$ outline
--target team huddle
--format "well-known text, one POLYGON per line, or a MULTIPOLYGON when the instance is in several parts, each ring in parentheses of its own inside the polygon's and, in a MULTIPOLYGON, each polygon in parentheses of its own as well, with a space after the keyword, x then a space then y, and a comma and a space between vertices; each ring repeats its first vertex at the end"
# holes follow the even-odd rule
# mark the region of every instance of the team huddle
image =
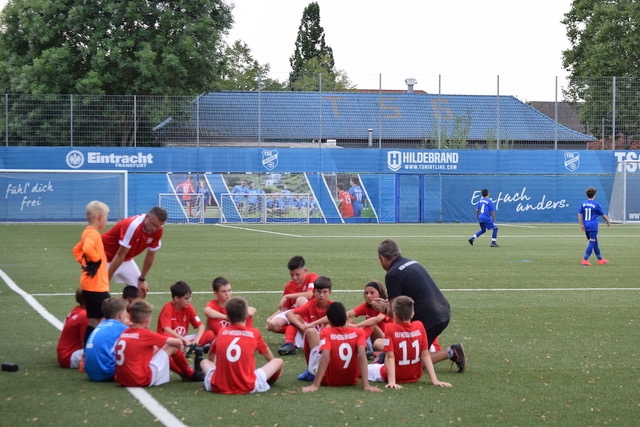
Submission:
MULTIPOLYGON (((155 254, 160 247, 166 212, 157 206, 144 214, 122 220, 106 233, 99 233, 106 226, 109 209, 105 204, 95 201, 87 205, 87 225, 72 253, 81 266, 80 288, 76 294, 78 305, 68 315, 57 346, 58 359, 60 366, 82 370, 93 381, 115 381, 125 387, 144 387, 164 384, 170 381, 170 371, 176 372, 184 381, 204 381, 205 390, 223 394, 241 394, 266 391, 282 375, 283 359, 275 357, 254 322, 256 311, 245 299, 231 296, 231 283, 224 276, 212 280, 213 299, 204 307, 205 323, 201 320, 191 302, 192 290, 186 282, 179 281, 170 286, 171 298, 158 313, 155 332, 151 324, 153 308, 145 299, 149 288, 145 276, 152 266, 155 254), (111 279, 124 285, 122 298, 112 298, 109 292, 111 279), (141 271, 132 258, 147 250, 141 271), (265 364, 256 368, 255 351, 265 358, 265 364), (188 359, 191 353, 195 355, 193 366, 188 359)), ((284 335, 284 343, 277 351, 282 356, 294 354, 300 349, 304 352, 307 368, 297 378, 311 383, 301 390, 309 393, 323 386, 340 386, 361 384, 365 391, 380 392, 371 382, 384 382, 388 388, 401 388, 400 384, 418 381, 426 370, 433 385, 451 387, 449 383, 438 380, 432 363, 449 360, 456 364, 459 372, 465 372, 466 360, 462 344, 454 344, 444 349, 439 346, 438 337, 448 324, 450 317, 449 304, 425 268, 416 262, 403 258, 395 241, 387 239, 378 246, 380 265, 387 271, 385 282, 369 281, 364 288, 364 302, 348 311, 342 303, 331 300, 332 279, 308 271, 303 256, 293 256, 288 263, 290 277, 276 310, 266 321, 266 330, 284 335)))

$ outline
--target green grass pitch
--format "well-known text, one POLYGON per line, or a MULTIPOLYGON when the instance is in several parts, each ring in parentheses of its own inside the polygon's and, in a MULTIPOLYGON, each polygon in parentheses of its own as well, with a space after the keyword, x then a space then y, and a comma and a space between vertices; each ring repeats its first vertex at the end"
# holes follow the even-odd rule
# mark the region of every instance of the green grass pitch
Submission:
MULTIPOLYGON (((450 389, 432 387, 426 377, 401 389, 367 394, 357 387, 323 388, 313 394, 303 394, 297 376, 304 368, 304 355, 285 356, 284 374, 268 393, 242 396, 223 396, 206 393, 200 383, 181 382, 173 373, 171 383, 146 390, 160 405, 188 426, 251 426, 460 425, 494 425, 517 426, 551 423, 558 425, 637 425, 640 408, 640 369, 638 345, 639 265, 637 256, 639 225, 600 226, 600 246, 610 265, 582 267, 579 263, 587 242, 576 224, 501 224, 498 248, 490 248, 488 233, 470 246, 467 242, 477 223, 417 225, 166 225, 164 241, 148 279, 152 292, 148 298, 157 310, 169 299, 168 288, 176 280, 184 280, 194 289, 193 303, 200 314, 211 295, 211 280, 219 274, 230 279, 235 294, 243 296, 258 309, 257 324, 274 353, 284 336, 264 331, 264 320, 274 311, 284 283, 288 280, 287 260, 294 255, 304 255, 310 270, 330 277, 335 285, 332 297, 350 308, 363 301, 362 290, 366 281, 385 278, 376 256, 376 245, 384 238, 396 238, 405 256, 423 262, 452 304, 452 321, 440 339, 443 345, 463 341, 468 357, 468 372, 459 375, 445 362, 435 365, 439 379, 453 383, 450 389)), ((55 352, 59 331, 0 279, 0 360, 19 363, 18 373, 0 372, 0 412, 3 426, 92 424, 141 425, 154 422, 155 417, 126 390, 113 383, 90 383, 82 373, 57 367, 55 352)), ((85 224, 0 224, 0 270, 61 322, 74 304, 72 293, 77 288, 79 269, 70 252, 85 224)), ((112 295, 121 293, 121 285, 112 285, 112 295)))

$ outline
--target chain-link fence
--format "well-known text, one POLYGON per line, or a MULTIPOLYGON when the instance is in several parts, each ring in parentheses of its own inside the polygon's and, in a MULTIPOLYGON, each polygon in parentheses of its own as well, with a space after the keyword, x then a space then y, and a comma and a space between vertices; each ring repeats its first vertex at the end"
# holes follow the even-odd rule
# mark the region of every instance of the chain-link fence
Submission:
MULTIPOLYGON (((220 104, 212 94, 193 96, 87 95, 0 95, 0 139, 5 146, 112 146, 131 147, 154 146, 260 146, 264 144, 282 144, 305 143, 320 146, 324 143, 353 148, 409 147, 431 149, 515 148, 542 149, 586 148, 593 149, 640 149, 640 76, 581 79, 568 89, 558 88, 557 79, 548 81, 545 99, 552 95, 553 101, 528 101, 504 92, 500 78, 495 78, 495 94, 472 95, 468 93, 441 95, 449 104, 463 95, 467 103, 455 116, 448 117, 441 99, 432 100, 435 93, 414 89, 415 80, 408 79, 404 90, 385 90, 381 83, 379 89, 343 91, 345 95, 356 94, 367 100, 368 106, 359 98, 346 107, 340 105, 341 92, 289 92, 288 98, 266 96, 277 92, 246 91, 229 103, 220 104), (319 110, 313 112, 303 104, 287 105, 288 100, 312 96, 318 97, 319 110), (558 129, 575 131, 576 135, 589 135, 593 138, 558 139, 558 129), (420 135, 409 136, 409 124, 420 123, 420 135), (516 138, 509 125, 529 132, 516 138), (443 119, 451 119, 449 136, 443 130, 443 119), (415 97, 397 104, 395 100, 407 93, 415 97), (471 135, 479 122, 482 126, 480 137, 471 135), (284 113, 290 108, 297 109, 295 119, 284 113), (349 124, 337 129, 336 121, 345 119, 349 124), (510 97, 516 102, 503 102, 510 97), (391 122, 398 117, 405 121, 391 122), (368 108, 369 117, 363 112, 368 108)), ((438 84, 436 96, 444 92, 438 84)))

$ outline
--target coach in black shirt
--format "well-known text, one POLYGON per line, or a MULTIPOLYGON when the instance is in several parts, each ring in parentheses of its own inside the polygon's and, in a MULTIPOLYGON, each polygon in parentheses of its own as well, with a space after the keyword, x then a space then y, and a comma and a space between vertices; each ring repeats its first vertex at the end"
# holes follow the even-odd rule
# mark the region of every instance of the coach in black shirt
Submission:
MULTIPOLYGON (((422 322, 427 333, 429 347, 450 323, 450 304, 423 265, 416 261, 403 257, 397 242, 391 239, 385 239, 378 246, 378 257, 382 268, 386 271, 385 282, 388 294, 389 301, 381 301, 381 308, 386 309, 389 316, 394 316, 391 310, 393 299, 401 295, 408 296, 414 300, 414 316, 412 320, 418 320, 422 322)), ((463 346, 459 343, 431 354, 433 363, 448 359, 456 363, 458 367, 458 372, 464 372, 466 363, 463 346)))

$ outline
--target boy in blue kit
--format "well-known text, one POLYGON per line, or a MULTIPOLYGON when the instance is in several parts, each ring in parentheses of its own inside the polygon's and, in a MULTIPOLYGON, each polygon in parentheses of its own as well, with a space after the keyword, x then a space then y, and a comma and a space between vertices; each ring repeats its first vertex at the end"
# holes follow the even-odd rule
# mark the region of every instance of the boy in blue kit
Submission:
POLYGON ((469 244, 473 245, 475 239, 485 233, 487 229, 493 230, 492 235, 491 247, 500 247, 497 243, 498 228, 495 223, 496 220, 494 203, 490 198, 488 189, 481 190, 482 198, 478 203, 476 207, 476 216, 481 229, 468 239, 469 244))
POLYGON ((129 319, 127 308, 128 303, 125 299, 119 298, 109 298, 102 302, 102 311, 105 318, 93 331, 89 337, 87 343, 85 350, 85 359, 84 370, 91 381, 112 381, 115 374, 116 362, 115 345, 121 334, 128 327, 129 319))
POLYGON ((588 260, 592 252, 595 252, 599 265, 607 264, 608 260, 602 258, 597 238, 598 232, 598 217, 602 216, 608 226, 610 226, 610 221, 607 215, 604 213, 600 204, 594 200, 597 190, 593 187, 588 187, 586 193, 588 199, 582 202, 577 215, 579 224, 582 231, 584 231, 588 240, 588 244, 583 258, 580 263, 585 266, 592 266, 588 260))

